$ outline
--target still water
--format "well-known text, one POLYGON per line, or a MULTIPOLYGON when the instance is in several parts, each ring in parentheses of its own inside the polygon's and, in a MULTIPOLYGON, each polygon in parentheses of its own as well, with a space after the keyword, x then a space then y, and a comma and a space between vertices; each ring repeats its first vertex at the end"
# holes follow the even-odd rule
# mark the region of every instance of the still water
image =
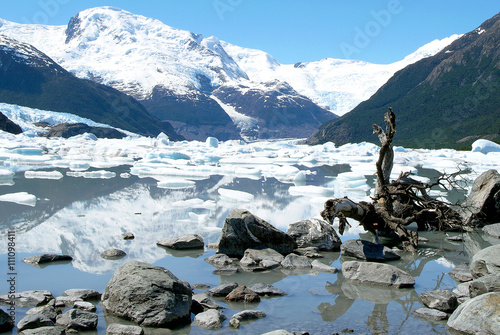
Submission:
MULTIPOLYGON (((170 252, 155 245, 160 240, 194 232, 204 238, 205 244, 217 242, 225 218, 234 208, 244 208, 284 231, 290 223, 317 216, 328 197, 341 196, 333 186, 337 176, 351 172, 349 164, 313 167, 295 166, 308 172, 303 185, 267 177, 212 175, 194 181, 192 185, 161 184, 152 178, 130 175, 130 165, 109 168, 106 176, 87 178, 73 174, 66 168, 56 169, 65 177, 58 179, 32 179, 19 171, 8 184, 0 185, 0 194, 26 192, 37 196, 36 206, 0 201, 0 229, 4 237, 0 244, 2 271, 7 276, 7 231, 15 232, 16 248, 16 291, 35 290, 50 290, 55 297, 72 288, 88 288, 102 292, 113 273, 119 266, 130 260, 139 260, 167 268, 179 278, 193 284, 205 284, 212 287, 223 283, 236 282, 240 284, 269 283, 288 293, 285 297, 264 299, 257 305, 229 304, 220 299, 215 301, 226 308, 222 311, 228 319, 220 331, 207 331, 193 325, 182 329, 145 329, 148 334, 209 334, 218 333, 259 334, 278 329, 323 334, 341 333, 353 330, 355 334, 448 334, 445 321, 431 321, 420 319, 411 313, 422 305, 419 296, 422 292, 435 289, 453 289, 457 285, 447 274, 453 267, 468 261, 471 250, 499 242, 486 240, 480 233, 472 233, 465 243, 448 242, 442 232, 424 232, 419 235, 430 240, 421 244, 418 255, 403 255, 402 259, 389 263, 409 272, 417 282, 413 289, 389 289, 353 285, 339 274, 284 271, 278 269, 261 273, 240 272, 232 275, 213 275, 214 268, 203 260, 216 252, 209 249, 193 252, 170 252), (74 258, 72 262, 41 267, 30 266, 22 262, 21 258, 42 253, 68 254, 74 258), (228 321, 232 315, 243 309, 258 309, 268 314, 265 318, 241 326, 239 330, 229 328, 228 321), (127 256, 119 260, 104 260, 99 254, 110 247, 125 250, 127 256), (123 240, 122 233, 131 232, 136 236, 134 240, 123 240)), ((324 252, 322 262, 340 268, 344 259, 339 252, 324 252)), ((98 304, 99 324, 95 334, 105 334, 106 323, 117 322, 112 316, 105 315, 98 304)), ((353 223, 353 228, 342 236, 342 240, 361 238, 373 240, 353 223)), ((368 187, 357 190, 359 196, 367 197, 374 180, 369 175, 366 180, 368 187)), ((16 308, 16 322, 24 316, 26 309, 16 308)), ((2 284, 1 293, 6 293, 6 285, 2 284)), ((431 170, 420 173, 434 174, 431 170)))

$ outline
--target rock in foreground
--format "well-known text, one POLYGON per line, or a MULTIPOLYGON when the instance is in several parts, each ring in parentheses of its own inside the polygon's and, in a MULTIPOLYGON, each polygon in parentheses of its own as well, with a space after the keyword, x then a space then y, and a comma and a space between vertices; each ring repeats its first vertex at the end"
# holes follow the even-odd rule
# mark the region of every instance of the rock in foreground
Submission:
POLYGON ((120 267, 114 274, 108 283, 102 296, 102 305, 108 312, 130 320, 143 326, 160 327, 172 327, 189 324, 192 295, 191 287, 188 283, 181 281, 167 269, 138 261, 131 261, 120 267))
POLYGON ((474 278, 476 278, 490 274, 495 274, 500 273, 500 244, 494 245, 481 250, 473 256, 470 266, 470 270, 474 278))
POLYGON ((218 253, 223 253, 231 257, 243 257, 245 250, 249 248, 271 248, 282 254, 287 254, 292 252, 295 247, 295 243, 291 237, 260 218, 243 209, 235 209, 226 217, 218 245, 218 253))
POLYGON ((467 334, 500 334, 500 293, 486 293, 488 294, 481 295, 465 302, 457 308, 449 318, 448 323, 447 323, 449 327, 467 334))
POLYGON ((481 226, 498 222, 498 218, 500 217, 500 174, 495 170, 491 169, 481 174, 474 182, 470 193, 464 205, 471 210, 469 210, 464 213, 464 222, 469 225, 481 226))

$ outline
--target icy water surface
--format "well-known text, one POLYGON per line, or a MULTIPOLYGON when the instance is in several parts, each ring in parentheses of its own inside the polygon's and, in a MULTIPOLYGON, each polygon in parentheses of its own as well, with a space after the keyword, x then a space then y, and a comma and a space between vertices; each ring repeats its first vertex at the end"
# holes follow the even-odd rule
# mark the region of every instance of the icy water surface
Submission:
MULTIPOLYGON (((448 242, 444 233, 434 232, 420 233, 430 241, 421 244, 418 255, 403 255, 402 260, 389 263, 410 273, 416 280, 415 288, 398 290, 355 285, 343 279, 342 274, 333 274, 276 270, 256 273, 240 272, 233 275, 213 275, 214 268, 203 260, 216 252, 209 249, 193 252, 170 252, 155 245, 160 240, 189 233, 201 234, 206 244, 217 242, 225 217, 234 208, 244 208, 284 231, 290 223, 318 216, 326 199, 346 195, 357 201, 368 200, 373 186, 373 171, 378 147, 366 143, 338 149, 330 145, 312 147, 300 146, 290 141, 249 145, 237 143, 221 144, 218 148, 208 147, 208 143, 174 145, 160 140, 135 143, 80 140, 73 142, 6 145, 0 155, 0 228, 3 237, 0 243, 0 260, 5 278, 7 274, 7 232, 14 232, 16 247, 16 291, 49 290, 55 297, 72 288, 90 288, 102 292, 114 271, 128 260, 139 260, 167 268, 179 278, 193 284, 205 284, 212 287, 223 283, 236 282, 240 284, 269 283, 287 292, 288 296, 265 299, 254 305, 232 304, 217 299, 228 319, 219 331, 206 331, 194 325, 176 330, 146 329, 149 334, 207 334, 218 333, 259 334, 277 329, 308 332, 312 334, 329 334, 352 330, 357 334, 447 334, 446 322, 431 322, 414 317, 413 311, 422 306, 419 296, 422 292, 435 289, 453 289, 457 285, 447 274, 453 267, 468 261, 472 250, 496 243, 475 232, 465 243, 448 242), (22 263, 21 258, 42 253, 69 254, 74 261, 40 268, 22 263), (229 329, 228 321, 232 315, 243 309, 258 309, 268 314, 265 318, 241 326, 239 330, 229 329), (114 261, 102 259, 99 254, 110 247, 125 250, 127 257, 114 261), (133 232, 135 240, 122 240, 124 232, 133 232)), ((463 179, 472 179, 487 168, 498 168, 498 158, 478 153, 459 153, 452 151, 409 151, 400 147, 394 173, 399 174, 399 170, 412 170, 423 180, 462 164, 475 169, 463 179)), ((322 262, 340 268, 344 259, 339 252, 323 253, 322 262)), ((342 236, 342 240, 358 238, 373 239, 352 221, 353 228, 342 236)), ((99 325, 95 333, 105 334, 106 323, 117 322, 115 318, 105 315, 98 304, 99 325)), ((455 200, 463 197, 465 192, 450 192, 437 188, 433 195, 455 200)), ((26 309, 17 307, 17 322, 24 316, 26 309)), ((6 285, 2 284, 1 293, 6 293, 6 285)))

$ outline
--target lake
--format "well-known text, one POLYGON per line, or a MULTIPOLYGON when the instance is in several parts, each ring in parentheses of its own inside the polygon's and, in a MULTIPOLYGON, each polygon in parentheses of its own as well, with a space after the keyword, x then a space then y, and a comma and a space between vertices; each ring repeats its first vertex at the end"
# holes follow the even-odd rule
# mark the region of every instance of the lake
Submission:
MULTIPOLYGON (((292 272, 278 269, 257 273, 241 272, 231 275, 214 275, 214 267, 203 260, 216 252, 210 249, 191 252, 172 252, 155 245, 160 240, 190 233, 201 234, 206 244, 217 242, 226 216, 235 208, 244 208, 284 231, 290 223, 318 216, 327 198, 348 196, 355 201, 368 200, 372 192, 378 147, 369 143, 353 144, 337 148, 332 144, 310 147, 289 140, 246 144, 238 141, 216 143, 190 142, 173 143, 163 138, 153 139, 97 140, 90 137, 80 137, 67 140, 38 139, 0 142, 0 228, 3 237, 0 243, 1 263, 7 277, 8 247, 7 232, 14 232, 16 248, 16 291, 49 290, 55 297, 72 288, 89 288, 102 292, 114 271, 128 260, 139 260, 167 268, 179 278, 193 284, 205 284, 213 287, 223 283, 236 282, 240 284, 270 283, 289 294, 283 297, 264 299, 257 305, 230 304, 217 299, 228 319, 220 331, 209 331, 193 326, 175 330, 147 329, 149 334, 202 334, 221 333, 258 334, 278 329, 323 334, 341 333, 350 329, 355 333, 386 334, 444 334, 448 332, 445 321, 439 322, 424 320, 412 315, 413 311, 422 306, 419 296, 422 292, 435 289, 454 289, 456 284, 447 273, 455 266, 467 262, 473 250, 496 243, 479 233, 472 233, 465 243, 445 240, 446 234, 441 232, 420 232, 430 241, 419 245, 418 255, 404 254, 401 260, 388 263, 409 272, 417 283, 413 289, 389 289, 353 285, 339 274, 292 272), (22 263, 22 258, 43 253, 71 254, 74 261, 40 268, 22 263), (247 308, 263 310, 268 316, 235 330, 229 328, 228 321, 233 314, 247 308), (110 248, 122 249, 128 254, 120 260, 104 260, 99 253, 110 248), (136 239, 124 240, 121 235, 131 231, 136 239)), ((451 150, 416 150, 396 148, 394 178, 402 171, 413 171, 423 182, 444 171, 453 172, 458 166, 470 168, 474 171, 462 176, 465 190, 434 189, 433 195, 454 201, 463 199, 472 181, 482 172, 492 168, 499 169, 499 153, 459 152, 451 150)), ((359 238, 374 240, 351 220, 352 228, 341 236, 342 241, 359 238)), ((344 259, 339 252, 323 252, 322 262, 340 268, 344 259)), ((105 315, 98 304, 99 324, 95 333, 104 334, 107 323, 116 321, 114 317, 105 315)), ((17 307, 16 322, 24 316, 26 309, 17 307)))

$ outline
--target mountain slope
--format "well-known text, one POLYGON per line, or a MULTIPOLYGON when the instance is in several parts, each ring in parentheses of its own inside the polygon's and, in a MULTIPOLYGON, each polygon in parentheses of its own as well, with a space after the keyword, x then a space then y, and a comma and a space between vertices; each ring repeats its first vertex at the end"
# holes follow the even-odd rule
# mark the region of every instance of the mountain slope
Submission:
POLYGON ((398 72, 369 99, 344 116, 332 122, 328 122, 321 126, 315 134, 308 139, 308 143, 322 143, 330 141, 340 144, 365 141, 376 142, 377 138, 372 133, 372 123, 383 124, 383 115, 391 105, 396 112, 398 132, 394 140, 395 144, 410 147, 434 148, 439 147, 468 148, 474 140, 480 137, 499 141, 500 137, 500 87, 499 83, 500 73, 500 16, 499 13, 478 28, 455 41, 439 53, 409 66, 398 72))
POLYGON ((150 136, 155 136, 164 131, 171 139, 182 139, 167 122, 162 122, 150 115, 145 108, 132 98, 110 87, 86 80, 79 79, 73 76, 47 56, 29 44, 19 42, 0 34, 0 102, 59 112, 71 113, 77 115, 129 131, 150 136))

